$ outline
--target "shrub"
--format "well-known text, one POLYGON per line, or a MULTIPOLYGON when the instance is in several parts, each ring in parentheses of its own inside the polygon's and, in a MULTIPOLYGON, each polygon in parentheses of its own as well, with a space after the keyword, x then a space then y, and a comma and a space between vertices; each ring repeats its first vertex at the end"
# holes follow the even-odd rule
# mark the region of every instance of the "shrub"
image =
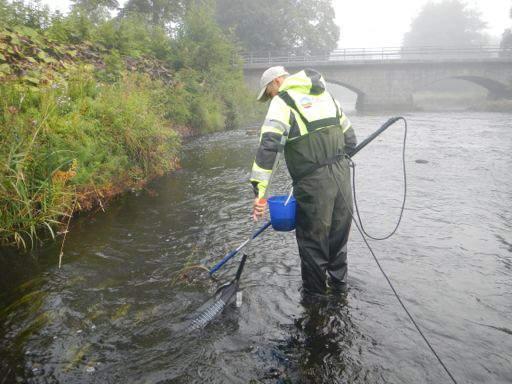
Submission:
POLYGON ((35 244, 39 238, 53 237, 63 218, 70 214, 77 201, 79 209, 88 209, 98 196, 111 196, 174 169, 180 145, 179 137, 172 129, 173 124, 193 127, 196 133, 207 133, 238 126, 252 117, 254 109, 243 80, 241 67, 233 61, 235 48, 214 22, 211 7, 202 6, 190 11, 169 33, 163 25, 151 25, 147 18, 132 12, 109 19, 108 12, 86 12, 85 8, 76 7, 66 16, 51 14, 37 3, 0 0, 0 24, 14 26, 10 29, 0 29, 0 180, 0 245, 13 243, 26 248, 35 244))
POLYGON ((155 89, 163 86, 143 75, 130 74, 113 85, 98 84, 94 78, 91 68, 81 67, 72 73, 67 83, 52 87, 36 88, 17 83, 8 83, 0 86, 0 92, 4 95, 0 109, 0 201, 1 210, 0 223, 0 243, 6 244, 12 241, 23 247, 30 246, 26 240, 34 242, 39 236, 54 235, 53 229, 60 219, 68 213, 73 199, 87 199, 86 192, 91 190, 108 193, 114 184, 128 187, 162 174, 173 169, 179 147, 179 139, 163 116, 162 109, 155 107, 154 98, 155 89), (40 228, 47 229, 38 234, 40 228))

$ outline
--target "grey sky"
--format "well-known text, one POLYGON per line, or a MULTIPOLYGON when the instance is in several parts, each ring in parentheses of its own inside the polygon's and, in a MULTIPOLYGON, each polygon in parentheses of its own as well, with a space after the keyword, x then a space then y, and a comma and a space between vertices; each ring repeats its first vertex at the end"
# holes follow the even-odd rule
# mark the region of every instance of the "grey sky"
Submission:
MULTIPOLYGON (((349 48, 360 47, 395 47, 401 45, 403 34, 408 31, 412 20, 428 0, 334 0, 337 21, 341 30, 340 46, 349 48)), ((512 21, 509 17, 509 11, 512 5, 512 0, 465 0, 471 7, 481 12, 483 20, 487 23, 489 36, 500 37, 504 30, 512 25, 512 21)), ((70 4, 70 0, 42 0, 43 3, 48 4, 51 8, 66 11, 70 4)), ((432 0, 437 3, 442 0, 432 0)))

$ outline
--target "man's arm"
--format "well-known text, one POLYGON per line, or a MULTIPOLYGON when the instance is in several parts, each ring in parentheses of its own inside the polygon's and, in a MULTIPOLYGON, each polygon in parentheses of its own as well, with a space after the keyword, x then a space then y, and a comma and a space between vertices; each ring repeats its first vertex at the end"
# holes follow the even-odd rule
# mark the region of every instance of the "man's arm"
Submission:
POLYGON ((344 133, 345 148, 345 152, 348 156, 352 156, 353 152, 355 149, 357 145, 357 139, 353 128, 351 125, 351 127, 347 129, 344 133))
POLYGON ((279 147, 283 133, 289 130, 289 110, 285 103, 278 97, 274 97, 271 102, 267 115, 261 129, 260 142, 252 169, 250 180, 256 197, 261 199, 264 195, 272 173, 273 166, 279 147))
POLYGON ((340 112, 340 123, 342 130, 344 134, 344 150, 347 155, 351 156, 353 151, 357 145, 357 139, 354 130, 350 121, 343 111, 338 101, 336 101, 337 106, 340 112))

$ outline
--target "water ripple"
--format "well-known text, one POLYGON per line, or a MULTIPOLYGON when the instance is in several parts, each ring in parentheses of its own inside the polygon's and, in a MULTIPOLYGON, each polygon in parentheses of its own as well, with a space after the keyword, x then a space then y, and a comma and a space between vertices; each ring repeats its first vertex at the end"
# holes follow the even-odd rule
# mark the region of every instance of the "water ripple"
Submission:
MULTIPOLYGON (((158 180, 151 187, 157 194, 128 195, 113 203, 108 212, 80 219, 68 237, 63 270, 56 269, 57 246, 52 246, 12 263, 5 290, 0 297, 4 305, 0 313, 0 380, 19 380, 35 383, 133 382, 242 383, 252 382, 379 383, 445 382, 446 377, 420 339, 381 276, 359 235, 354 231, 349 244, 349 293, 346 301, 309 303, 301 301, 300 263, 294 233, 264 232, 252 245, 241 282, 242 307, 231 306, 206 329, 187 336, 178 331, 182 318, 203 303, 219 284, 199 274, 195 284, 176 284, 175 278, 183 267, 195 264, 210 266, 248 238, 252 225, 249 219, 252 192, 247 180, 258 137, 242 130, 220 133, 189 142, 184 151, 183 170, 158 180)), ((511 383, 512 379, 510 320, 512 316, 512 237, 512 179, 507 177, 512 166, 510 115, 477 113, 445 114, 416 113, 409 116, 410 131, 407 152, 409 198, 402 226, 393 241, 374 243, 377 255, 410 309, 459 382, 511 383)), ((391 129, 356 157, 358 200, 369 231, 379 235, 391 228, 399 210, 401 186, 400 161, 401 129, 391 129)), ((354 115, 352 120, 361 139, 388 117, 354 115)), ((241 259, 236 256, 216 276, 218 283, 231 280, 241 259)), ((290 180, 281 169, 274 190, 286 194, 290 180)))

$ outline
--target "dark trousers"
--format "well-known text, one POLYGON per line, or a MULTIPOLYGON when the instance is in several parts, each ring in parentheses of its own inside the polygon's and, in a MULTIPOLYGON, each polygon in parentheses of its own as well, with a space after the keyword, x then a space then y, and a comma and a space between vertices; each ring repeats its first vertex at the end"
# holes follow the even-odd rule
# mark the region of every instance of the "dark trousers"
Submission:
POLYGON ((297 201, 296 224, 296 234, 301 262, 301 269, 304 293, 309 294, 325 294, 327 287, 327 280, 334 290, 344 289, 346 285, 347 267, 347 245, 351 224, 352 196, 350 181, 350 172, 346 159, 331 166, 324 166, 297 182, 294 189, 294 195, 297 201))

